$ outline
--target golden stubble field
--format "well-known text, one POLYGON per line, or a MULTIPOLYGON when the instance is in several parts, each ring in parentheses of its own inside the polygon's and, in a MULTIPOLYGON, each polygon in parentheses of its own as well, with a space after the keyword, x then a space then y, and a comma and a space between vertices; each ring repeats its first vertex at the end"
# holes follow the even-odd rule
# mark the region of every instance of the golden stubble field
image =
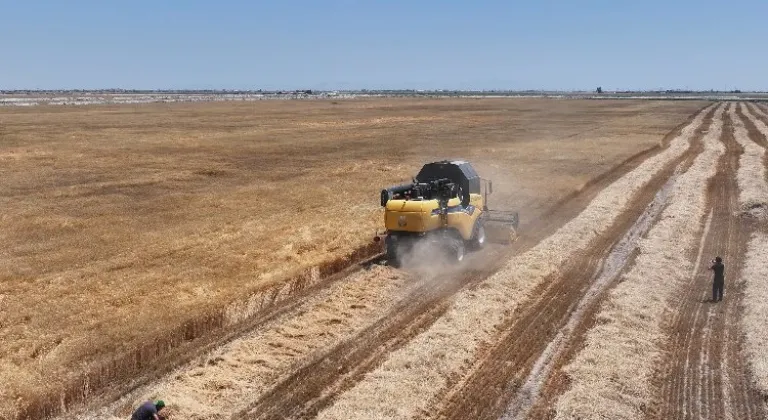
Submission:
POLYGON ((706 104, 692 101, 600 101, 532 99, 378 99, 374 100, 138 105, 67 107, 0 108, 0 356, 0 414, 10 413, 29 397, 60 386, 83 369, 119 351, 140 347, 203 310, 219 307, 306 268, 347 253, 370 241, 380 222, 379 189, 410 178, 426 160, 457 157, 469 159, 496 187, 490 207, 520 209, 523 226, 565 195, 634 154, 652 146, 706 104))

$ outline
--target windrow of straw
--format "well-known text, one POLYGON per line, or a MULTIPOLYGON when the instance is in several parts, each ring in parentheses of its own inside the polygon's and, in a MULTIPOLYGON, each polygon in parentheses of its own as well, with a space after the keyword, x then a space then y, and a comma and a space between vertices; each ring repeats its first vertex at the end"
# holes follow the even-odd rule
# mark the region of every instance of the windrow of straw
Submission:
POLYGON ((756 116, 760 116, 765 119, 768 119, 768 115, 762 112, 762 110, 758 107, 753 105, 752 109, 754 113, 750 112, 750 105, 742 104, 741 110, 749 120, 753 123, 755 127, 765 139, 763 139, 768 141, 768 126, 764 121, 756 116))
POLYGON ((385 267, 373 266, 372 270, 356 273, 347 280, 337 283, 327 292, 310 300, 296 309, 291 317, 279 320, 242 337, 174 371, 162 380, 136 392, 116 405, 86 416, 95 419, 128 414, 125 407, 134 407, 150 398, 162 398, 170 402, 169 408, 173 410, 174 418, 228 418, 227 413, 233 413, 261 395, 273 384, 322 352, 347 339, 386 314, 408 289, 408 278, 401 273, 385 267))
POLYGON ((380 367, 366 375, 357 385, 340 396, 333 405, 320 412, 318 419, 357 418, 409 418, 420 415, 447 386, 449 380, 465 377, 481 345, 492 340, 496 334, 498 326, 511 317, 516 308, 546 279, 557 275, 559 269, 568 259, 576 257, 588 247, 592 241, 608 229, 613 221, 625 210, 633 195, 644 187, 654 176, 688 149, 695 131, 702 123, 708 109, 699 113, 666 148, 600 192, 584 211, 549 237, 527 252, 510 260, 503 269, 487 279, 476 288, 459 293, 446 313, 428 329, 399 350, 392 352, 380 367))
MULTIPOLYGON (((765 356, 765 350, 768 346, 768 303, 765 298, 768 288, 768 265, 765 258, 768 253, 768 235, 762 232, 755 232, 748 243, 741 275, 744 286, 742 328, 745 333, 744 349, 753 381, 768 402, 768 360, 765 356)), ((754 191, 760 191, 764 213, 768 184, 763 157, 766 150, 744 137, 741 140, 737 130, 737 140, 741 143, 746 139, 744 156, 740 166, 746 166, 745 159, 751 162, 750 169, 738 178, 741 191, 740 202, 745 202, 755 195, 754 191), (743 187, 742 183, 751 186, 751 188, 743 187), (756 158, 761 160, 755 163, 756 158), (741 197, 748 194, 748 197, 741 197)), ((749 107, 742 103, 741 108, 743 113, 755 126, 768 141, 768 127, 751 113, 749 107)), ((765 115, 760 108, 756 107, 756 112, 765 115)))
POLYGON ((765 297, 768 292, 768 263, 765 257, 768 253, 768 235, 758 231, 752 235, 745 256, 745 260, 741 275, 744 285, 744 294, 743 298, 744 312, 742 319, 742 329, 746 332, 745 336, 744 347, 753 381, 764 397, 764 401, 768 401, 768 358, 765 351, 768 347, 768 302, 765 297))
POLYGON ((649 404, 652 393, 652 378, 656 364, 661 355, 661 347, 664 336, 664 319, 671 309, 670 302, 679 288, 690 276, 693 265, 688 258, 689 252, 696 248, 702 227, 697 221, 703 220, 707 207, 707 181, 716 174, 718 158, 726 151, 720 139, 723 123, 723 104, 717 110, 709 131, 703 138, 704 150, 685 173, 681 174, 672 188, 669 204, 662 214, 659 221, 640 243, 635 265, 624 275, 620 284, 609 293, 598 312, 596 325, 588 331, 585 346, 564 369, 571 382, 571 387, 556 401, 557 419, 575 418, 590 419, 604 418, 621 419, 643 418, 643 408, 649 404))
MULTIPOLYGON (((740 191, 739 197, 740 213, 764 219, 767 215, 768 197, 768 186, 766 182, 766 170, 764 162, 765 149, 749 139, 749 135, 744 123, 737 115, 736 106, 732 106, 728 112, 733 123, 735 139, 744 150, 740 157, 737 175, 737 180, 740 191)), ((741 108, 747 118, 755 122, 754 118, 742 103, 741 108)))

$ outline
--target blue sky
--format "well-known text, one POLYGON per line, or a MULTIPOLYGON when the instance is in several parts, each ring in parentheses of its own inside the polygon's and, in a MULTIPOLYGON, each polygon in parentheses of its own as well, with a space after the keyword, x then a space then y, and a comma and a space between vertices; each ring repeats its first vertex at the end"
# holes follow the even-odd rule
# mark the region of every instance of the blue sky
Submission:
POLYGON ((330 89, 386 88, 463 89, 595 89, 650 89, 663 88, 768 90, 767 1, 739 1, 545 1, 464 1, 400 0, 378 1, 335 0, 315 1, 161 1, 70 1, 0 0, 0 89, 109 88, 330 89))

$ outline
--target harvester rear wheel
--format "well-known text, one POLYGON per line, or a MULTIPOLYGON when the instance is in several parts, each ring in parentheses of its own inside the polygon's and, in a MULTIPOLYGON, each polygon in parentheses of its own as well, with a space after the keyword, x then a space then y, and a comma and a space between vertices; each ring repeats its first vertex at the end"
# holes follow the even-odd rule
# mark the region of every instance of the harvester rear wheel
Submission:
POLYGON ((462 262, 466 254, 466 249, 464 241, 459 237, 453 237, 449 244, 448 248, 450 255, 449 255, 451 259, 457 262, 462 262))

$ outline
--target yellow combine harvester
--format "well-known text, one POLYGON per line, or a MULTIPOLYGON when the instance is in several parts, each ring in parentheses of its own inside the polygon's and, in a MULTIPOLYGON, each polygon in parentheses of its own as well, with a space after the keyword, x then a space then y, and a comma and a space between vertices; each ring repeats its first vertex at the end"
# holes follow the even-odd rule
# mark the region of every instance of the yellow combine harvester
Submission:
POLYGON ((488 195, 492 193, 492 181, 480 178, 469 162, 462 160, 446 160, 426 164, 410 183, 384 189, 381 193, 381 204, 384 209, 385 233, 375 235, 375 240, 384 240, 388 259, 395 264, 402 262, 403 257, 409 254, 416 244, 430 244, 445 252, 451 260, 459 262, 463 260, 467 249, 480 250, 487 242, 486 232, 489 227, 495 233, 501 232, 502 242, 507 242, 514 237, 519 219, 517 212, 505 212, 487 209, 488 195))

